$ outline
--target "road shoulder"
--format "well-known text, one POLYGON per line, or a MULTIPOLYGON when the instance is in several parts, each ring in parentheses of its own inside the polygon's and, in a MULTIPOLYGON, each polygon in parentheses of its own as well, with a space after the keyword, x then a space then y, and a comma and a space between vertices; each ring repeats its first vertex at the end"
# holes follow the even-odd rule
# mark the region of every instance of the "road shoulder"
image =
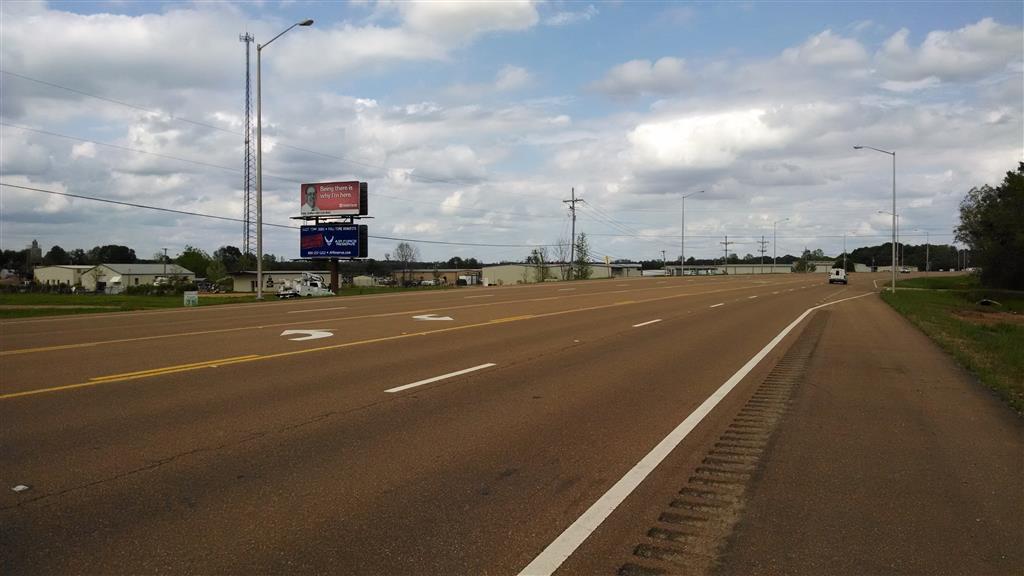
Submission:
POLYGON ((867 573, 958 574, 1014 574, 1024 566, 1024 455, 1024 422, 955 364, 952 359, 878 298, 870 297, 832 308, 828 325, 789 410, 768 451, 764 466, 751 488, 744 513, 719 561, 718 574, 863 574, 867 573))

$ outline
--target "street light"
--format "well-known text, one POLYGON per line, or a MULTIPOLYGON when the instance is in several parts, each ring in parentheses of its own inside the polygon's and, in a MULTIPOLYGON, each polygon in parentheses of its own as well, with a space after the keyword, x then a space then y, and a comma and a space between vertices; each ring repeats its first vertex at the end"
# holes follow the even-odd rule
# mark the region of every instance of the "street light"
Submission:
MULTIPOLYGON (((896 214, 894 217, 896 223, 895 228, 895 240, 893 244, 894 248, 894 255, 898 255, 898 258, 892 262, 894 269, 902 264, 902 246, 899 235, 899 223, 900 215, 896 214)), ((893 213, 885 210, 879 210, 875 213, 882 214, 893 215, 893 213)))
POLYGON ((926 276, 930 271, 930 240, 929 231, 916 228, 915 227, 914 231, 923 232, 926 234, 926 276))
POLYGON ((859 150, 866 148, 881 153, 892 156, 892 217, 892 236, 893 240, 892 249, 892 258, 893 266, 891 292, 896 293, 896 271, 895 267, 896 257, 897 218, 896 213, 896 181, 895 177, 896 171, 896 151, 888 151, 868 146, 855 145, 853 148, 859 150))
POLYGON ((778 223, 784 222, 790 220, 790 218, 786 218, 773 222, 773 261, 772 272, 774 275, 775 271, 777 262, 776 237, 776 228, 778 223))
POLYGON ((311 19, 307 19, 293 24, 264 44, 257 44, 257 156, 256 160, 257 174, 256 182, 257 196, 257 208, 256 213, 257 229, 257 300, 263 300, 262 231, 262 126, 261 103, 261 51, 275 40, 297 26, 309 27, 315 22, 311 19))
POLYGON ((681 255, 680 276, 685 276, 685 198, 706 192, 703 190, 688 194, 681 197, 681 255))

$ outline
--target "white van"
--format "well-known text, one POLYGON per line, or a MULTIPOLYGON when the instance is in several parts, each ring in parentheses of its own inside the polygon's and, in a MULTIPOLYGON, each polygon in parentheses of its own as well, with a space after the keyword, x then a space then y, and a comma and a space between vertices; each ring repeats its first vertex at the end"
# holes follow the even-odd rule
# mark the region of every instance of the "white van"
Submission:
POLYGON ((847 284, 847 274, 845 270, 840 268, 834 268, 830 270, 829 279, 829 284, 836 283, 841 283, 845 285, 847 284))

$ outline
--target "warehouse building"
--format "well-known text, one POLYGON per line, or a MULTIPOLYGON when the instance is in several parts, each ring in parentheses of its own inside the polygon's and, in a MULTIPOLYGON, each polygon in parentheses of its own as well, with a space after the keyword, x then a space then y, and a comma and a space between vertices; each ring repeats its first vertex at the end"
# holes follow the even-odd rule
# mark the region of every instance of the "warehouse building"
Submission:
MULTIPOLYGON (((482 268, 483 283, 490 285, 525 284, 538 282, 541 276, 539 265, 521 263, 486 266, 482 268)), ((590 263, 590 279, 641 277, 641 265, 634 263, 590 263)), ((546 281, 557 281, 564 280, 568 274, 568 265, 554 264, 547 264, 546 281)))
POLYGON ((34 281, 39 284, 46 285, 59 285, 76 286, 81 284, 82 274, 95 267, 92 265, 55 265, 53 266, 38 266, 34 268, 33 273, 34 281))
POLYGON ((150 284, 156 284, 158 279, 164 278, 168 281, 176 281, 195 282, 195 274, 179 265, 170 263, 144 264, 98 264, 81 273, 80 280, 84 290, 93 291, 118 292, 129 286, 136 286, 150 284))

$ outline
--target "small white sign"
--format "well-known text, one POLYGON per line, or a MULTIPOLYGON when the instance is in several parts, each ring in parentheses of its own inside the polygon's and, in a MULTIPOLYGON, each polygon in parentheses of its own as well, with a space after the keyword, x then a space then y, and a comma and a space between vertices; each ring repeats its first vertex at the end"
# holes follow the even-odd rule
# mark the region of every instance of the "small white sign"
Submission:
POLYGON ((198 306, 199 300, 198 291, 184 291, 184 306, 188 307, 191 306, 198 306))

